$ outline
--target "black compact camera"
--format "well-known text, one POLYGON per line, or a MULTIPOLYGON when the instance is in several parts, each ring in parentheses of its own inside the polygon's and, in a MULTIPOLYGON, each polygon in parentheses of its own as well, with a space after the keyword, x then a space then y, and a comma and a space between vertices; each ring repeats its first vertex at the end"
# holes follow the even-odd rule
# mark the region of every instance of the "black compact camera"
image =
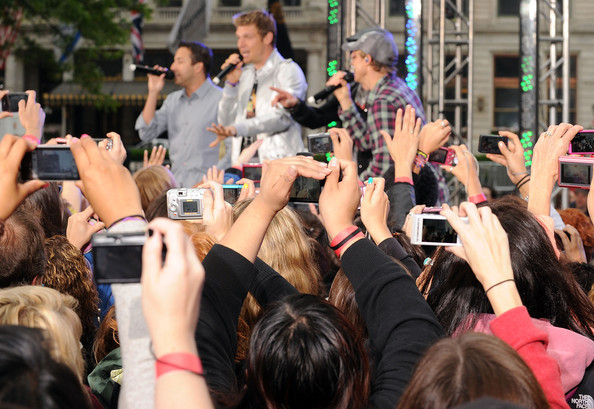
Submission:
POLYGON ((20 100, 28 100, 28 94, 23 92, 16 92, 14 93, 9 93, 2 97, 1 102, 3 112, 18 112, 18 104, 20 100))
POLYGON ((35 179, 47 181, 57 181, 78 180, 80 179, 77 167, 73 156, 69 146, 59 145, 41 145, 36 147, 33 151, 26 152, 21 163, 20 170, 19 181, 25 181, 35 179))

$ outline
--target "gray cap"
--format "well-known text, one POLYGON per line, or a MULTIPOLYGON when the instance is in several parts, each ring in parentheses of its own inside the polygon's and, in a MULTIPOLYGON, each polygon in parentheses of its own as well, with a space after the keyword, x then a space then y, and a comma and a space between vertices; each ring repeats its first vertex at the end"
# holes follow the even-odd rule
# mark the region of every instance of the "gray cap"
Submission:
POLYGON ((367 54, 371 55, 374 61, 392 67, 396 65, 398 58, 398 50, 392 34, 388 31, 383 29, 374 27, 359 31, 354 35, 347 38, 347 42, 342 45, 342 50, 349 51, 360 50, 367 54))

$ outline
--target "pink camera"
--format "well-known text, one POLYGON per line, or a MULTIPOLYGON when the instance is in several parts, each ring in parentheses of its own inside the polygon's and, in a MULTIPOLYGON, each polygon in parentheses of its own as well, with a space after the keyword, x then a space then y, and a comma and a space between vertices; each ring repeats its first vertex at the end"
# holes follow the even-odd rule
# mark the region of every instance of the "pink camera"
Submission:
POLYGON ((564 187, 584 189, 589 189, 590 187, 593 172, 594 158, 589 157, 569 156, 563 156, 559 158, 559 173, 558 184, 560 187, 564 187))

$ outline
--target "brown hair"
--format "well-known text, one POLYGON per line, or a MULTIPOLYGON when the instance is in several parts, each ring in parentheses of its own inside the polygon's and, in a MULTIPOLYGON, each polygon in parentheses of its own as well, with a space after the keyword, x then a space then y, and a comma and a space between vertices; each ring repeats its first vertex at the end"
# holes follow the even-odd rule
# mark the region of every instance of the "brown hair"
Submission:
POLYGON ((276 42, 277 31, 276 22, 271 14, 264 10, 255 10, 247 12, 240 13, 233 16, 233 23, 236 27, 252 25, 255 25, 262 39, 270 31, 273 35, 272 45, 274 46, 276 42))
POLYGON ((359 310, 355 297, 355 292, 350 281, 345 274, 342 268, 340 268, 333 281, 330 290, 328 301, 342 311, 353 327, 355 331, 358 340, 364 342, 368 337, 366 322, 359 310))
POLYGON ((212 247, 216 244, 216 240, 209 234, 205 232, 199 232, 191 235, 190 238, 199 259, 202 262, 212 247))
POLYGON ((115 313, 115 306, 111 306, 105 315, 97 331, 93 345, 92 352, 96 363, 98 363, 112 351, 120 346, 117 323, 115 313))
POLYGON ((530 369, 516 351, 503 341, 493 336, 471 332, 456 338, 444 338, 430 348, 419 363, 398 405, 398 409, 418 408, 429 409, 437 409, 453 407, 485 396, 489 396, 518 404, 524 408, 550 408, 541 387, 530 369))
POLYGON ((99 296, 91 275, 91 271, 86 260, 79 250, 74 246, 63 236, 54 236, 45 240, 47 259, 45 274, 35 283, 43 286, 52 288, 75 298, 78 302, 75 311, 81 320, 84 334, 94 334, 98 321, 99 296))
POLYGON ((0 288, 21 284, 31 284, 34 278, 43 274, 46 258, 43 242, 45 237, 40 221, 40 211, 31 203, 25 200, 15 211, 12 215, 5 220, 3 234, 0 238, 0 288))
MULTIPOLYGON (((314 266, 312 246, 301 225, 300 220, 294 210, 285 207, 275 215, 270 224, 257 256, 278 272, 301 293, 318 295, 322 293, 321 276, 314 266)), ((261 309, 256 300, 249 293, 242 307, 238 329, 238 359, 244 359, 251 330, 259 315, 261 309)), ((251 200, 245 200, 235 204, 233 211, 235 220, 251 202, 251 200)))
POLYGON ((146 212, 151 202, 164 191, 177 187, 175 179, 169 170, 163 166, 157 165, 156 165, 143 168, 134 173, 133 178, 137 185, 140 193, 142 208, 146 212))
POLYGON ((395 67, 385 64, 381 63, 377 61, 370 55, 361 50, 355 50, 355 52, 357 52, 361 58, 365 58, 369 55, 371 59, 371 66, 374 71, 379 72, 383 69, 387 71, 389 73, 391 73, 395 71, 395 67))

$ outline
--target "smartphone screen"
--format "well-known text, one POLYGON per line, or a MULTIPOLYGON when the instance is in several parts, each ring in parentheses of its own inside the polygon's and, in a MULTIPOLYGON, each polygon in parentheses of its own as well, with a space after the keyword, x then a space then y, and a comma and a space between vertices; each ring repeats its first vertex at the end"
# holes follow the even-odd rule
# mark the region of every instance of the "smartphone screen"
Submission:
MULTIPOLYGON (((433 214, 414 214, 412 220, 413 226, 411 239, 411 243, 416 245, 439 246, 443 245, 450 246, 461 246, 457 233, 449 223, 444 216, 433 214)), ((461 219, 466 220, 466 218, 461 219)))
POLYGON ((68 146, 63 146, 58 145, 54 146, 39 146, 34 150, 26 153, 21 163, 21 180, 27 180, 36 179, 50 181, 79 180, 80 178, 71 150, 68 146))
POLYGON ((594 130, 585 130, 577 133, 571 142, 570 149, 570 153, 594 153, 594 130))
POLYGON ((581 187, 589 188, 592 177, 592 163, 583 163, 561 162, 560 167, 559 184, 560 186, 581 187))
POLYGON ((508 142, 508 138, 503 136, 497 135, 480 135, 479 142, 478 151, 482 153, 489 153, 500 154, 500 150, 498 146, 499 141, 503 141, 507 146, 508 142))
POLYGON ((313 203, 317 203, 322 190, 322 181, 316 179, 299 176, 294 183, 291 191, 289 200, 292 202, 313 203))
POLYGON ((316 134, 308 136, 308 148, 311 153, 324 153, 333 151, 332 141, 329 133, 324 133, 322 134, 316 134))

